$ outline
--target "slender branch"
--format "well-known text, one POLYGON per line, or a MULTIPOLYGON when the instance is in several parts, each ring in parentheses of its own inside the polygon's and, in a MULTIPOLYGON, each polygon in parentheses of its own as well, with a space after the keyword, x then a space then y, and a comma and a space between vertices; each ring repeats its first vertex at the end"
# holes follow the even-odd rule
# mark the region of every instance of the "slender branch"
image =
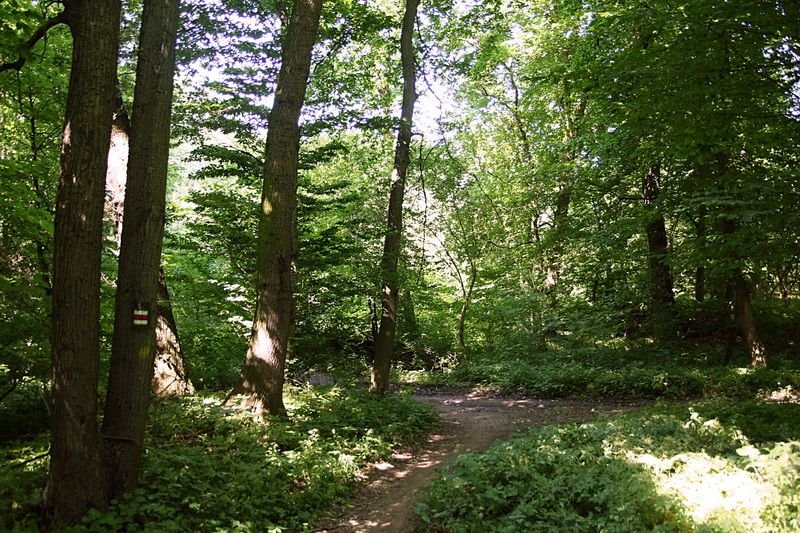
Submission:
MULTIPOLYGON (((47 33, 52 27, 65 22, 65 17, 63 12, 44 22, 25 43, 21 46, 22 51, 30 51, 47 33)), ((11 70, 20 71, 24 65, 26 61, 25 55, 21 52, 17 60, 13 62, 5 63, 0 65, 0 72, 11 70)))
POLYGON ((50 454, 49 448, 47 451, 26 460, 18 463, 11 464, 10 467, 13 468, 19 468, 28 464, 44 458, 50 454))
POLYGON ((0 397, 0 402, 2 402, 7 397, 16 389, 20 382, 20 381, 15 379, 12 384, 10 388, 3 393, 0 397))

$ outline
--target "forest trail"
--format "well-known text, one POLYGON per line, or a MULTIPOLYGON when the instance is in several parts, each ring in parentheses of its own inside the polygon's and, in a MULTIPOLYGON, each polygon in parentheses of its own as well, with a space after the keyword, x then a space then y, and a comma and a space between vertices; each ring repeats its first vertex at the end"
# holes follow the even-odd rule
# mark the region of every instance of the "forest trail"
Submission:
POLYGON ((418 526, 414 506, 427 484, 440 475, 442 467, 464 453, 487 450, 496 440, 504 439, 516 432, 531 427, 589 421, 601 415, 611 415, 638 409, 641 405, 635 403, 586 401, 564 399, 544 400, 516 397, 502 397, 476 391, 455 394, 426 391, 412 396, 417 400, 432 404, 440 414, 441 425, 421 449, 411 452, 394 454, 390 461, 375 464, 365 487, 345 506, 319 520, 314 532, 348 533, 365 532, 398 533, 411 532, 418 526))

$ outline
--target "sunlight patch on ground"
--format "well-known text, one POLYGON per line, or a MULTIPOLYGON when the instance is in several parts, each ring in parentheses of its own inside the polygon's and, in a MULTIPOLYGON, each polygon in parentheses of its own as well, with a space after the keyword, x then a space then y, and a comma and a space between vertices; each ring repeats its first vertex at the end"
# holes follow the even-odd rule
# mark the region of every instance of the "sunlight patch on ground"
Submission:
POLYGON ((778 390, 763 392, 762 399, 769 402, 777 402, 800 403, 800 390, 795 389, 790 385, 783 387, 776 389, 778 390))
POLYGON ((646 466, 654 475, 654 481, 661 494, 677 498, 683 502, 687 511, 696 523, 732 531, 762 531, 767 529, 761 519, 761 512, 780 495, 772 485, 760 481, 756 473, 740 469, 727 460, 702 453, 684 453, 662 459, 650 454, 627 452, 628 460, 646 466))

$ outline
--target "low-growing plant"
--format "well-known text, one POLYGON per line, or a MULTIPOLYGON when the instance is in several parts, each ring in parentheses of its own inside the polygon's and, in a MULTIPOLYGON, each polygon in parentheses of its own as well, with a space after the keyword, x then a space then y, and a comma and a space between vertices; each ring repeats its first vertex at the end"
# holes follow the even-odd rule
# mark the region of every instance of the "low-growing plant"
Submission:
MULTIPOLYGON (((396 447, 413 445, 435 425, 438 418, 432 408, 399 394, 377 399, 364 390, 310 387, 291 388, 286 397, 288 419, 271 418, 259 423, 247 413, 223 406, 220 396, 197 396, 159 403, 153 409, 140 487, 122 501, 114 501, 107 512, 92 511, 76 531, 301 531, 309 529, 315 517, 347 494, 368 462, 386 459, 396 447)), ((0 470, 0 494, 4 503, 10 500, 11 506, 0 511, 0 529, 35 528, 36 507, 46 472, 46 459, 26 465, 23 487, 19 487, 20 469, 9 465, 0 470)), ((18 462, 40 451, 42 447, 4 450, 18 462)))
POLYGON ((758 369, 720 365, 710 347, 663 346, 646 342, 638 344, 611 342, 605 345, 588 346, 573 342, 565 342, 543 351, 511 352, 477 355, 446 373, 407 373, 400 375, 417 383, 472 384, 540 397, 647 398, 686 399, 713 398, 748 399, 782 389, 800 390, 800 371, 790 356, 773 358, 776 367, 758 369))
MULTIPOLYGON (((461 456, 432 487, 417 509, 426 531, 471 532, 554 531, 714 531, 723 530, 770 531, 796 529, 798 505, 797 487, 800 482, 800 442, 772 442, 749 439, 737 426, 701 416, 700 412, 716 406, 702 406, 678 417, 674 407, 658 407, 645 412, 587 424, 540 428, 489 449, 486 453, 461 456)), ((753 405, 736 412, 730 405, 728 420, 757 418, 753 405)), ((783 405, 766 409, 783 410, 781 420, 798 415, 795 407, 783 405)), ((794 438, 790 428, 781 438, 794 438)))

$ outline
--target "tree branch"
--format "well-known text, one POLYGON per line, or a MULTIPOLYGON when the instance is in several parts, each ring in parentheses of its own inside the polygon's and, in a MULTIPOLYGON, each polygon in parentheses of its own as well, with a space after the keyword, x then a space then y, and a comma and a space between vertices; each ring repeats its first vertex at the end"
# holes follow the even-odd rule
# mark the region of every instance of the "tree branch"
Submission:
MULTIPOLYGON (((25 43, 21 47, 23 51, 30 51, 46 34, 52 27, 65 22, 65 18, 63 12, 44 22, 25 43)), ((24 65, 26 61, 25 55, 21 52, 18 59, 13 62, 5 63, 0 65, 0 72, 11 70, 20 71, 24 65)))

